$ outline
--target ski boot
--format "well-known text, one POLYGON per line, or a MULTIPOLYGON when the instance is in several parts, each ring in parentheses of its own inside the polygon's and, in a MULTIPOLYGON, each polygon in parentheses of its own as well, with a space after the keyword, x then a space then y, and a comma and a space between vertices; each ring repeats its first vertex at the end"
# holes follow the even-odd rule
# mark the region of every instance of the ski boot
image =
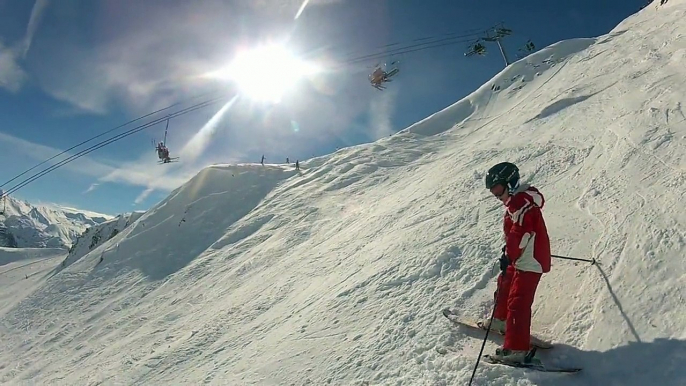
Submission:
POLYGON ((514 350, 506 349, 501 347, 495 350, 495 354, 490 356, 491 358, 495 360, 513 364, 529 366, 541 366, 542 364, 539 358, 535 358, 536 349, 526 350, 514 350))

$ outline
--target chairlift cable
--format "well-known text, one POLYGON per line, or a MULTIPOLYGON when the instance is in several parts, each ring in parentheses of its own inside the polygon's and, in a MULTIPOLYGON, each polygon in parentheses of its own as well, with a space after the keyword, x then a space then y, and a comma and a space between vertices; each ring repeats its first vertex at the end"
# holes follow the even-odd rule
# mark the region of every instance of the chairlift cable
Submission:
MULTIPOLYGON (((165 135, 165 144, 170 120, 171 119, 214 104, 225 97, 215 97, 157 119, 121 133, 78 152, 55 164, 21 181, 2 193, 3 198, 45 175, 77 159, 103 147, 155 125, 166 120, 165 135)), ((466 34, 443 38, 425 42, 408 45, 383 52, 378 52, 344 60, 342 64, 352 64, 373 59, 421 51, 428 49, 444 47, 457 44, 461 44, 473 41, 473 38, 457 40, 454 39, 472 37, 478 33, 466 33, 466 34)), ((214 92, 205 93, 154 111, 115 127, 79 143, 41 162, 3 183, 0 187, 4 186, 46 163, 76 148, 132 123, 136 122, 153 115, 179 105, 184 102, 214 93, 214 92)), ((423 37, 413 41, 428 40, 433 37, 423 37)), ((452 35, 457 33, 452 33, 434 36, 438 37, 452 35)), ((393 43, 385 46, 393 46, 399 43, 393 43)))
POLYGON ((13 186, 3 193, 3 197, 13 193, 32 182, 49 173, 63 166, 96 150, 153 126, 165 121, 165 120, 186 114, 199 109, 215 104, 224 98, 218 97, 186 108, 170 114, 164 117, 156 119, 148 123, 136 127, 107 139, 78 152, 71 156, 41 171, 13 186))
POLYGON ((76 148, 94 140, 123 127, 153 115, 172 108, 190 100, 199 98, 199 97, 208 95, 217 92, 215 91, 192 97, 184 101, 178 102, 163 108, 157 110, 134 119, 103 132, 79 143, 39 163, 8 180, 3 183, 0 187, 4 186, 44 164, 76 148))

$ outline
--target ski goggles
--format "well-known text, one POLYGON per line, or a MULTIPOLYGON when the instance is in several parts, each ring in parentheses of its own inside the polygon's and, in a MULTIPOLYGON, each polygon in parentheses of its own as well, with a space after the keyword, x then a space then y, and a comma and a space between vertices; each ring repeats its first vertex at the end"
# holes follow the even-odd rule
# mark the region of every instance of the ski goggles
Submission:
POLYGON ((499 198, 499 199, 503 197, 507 191, 507 189, 504 185, 498 184, 497 184, 490 189, 490 191, 495 197, 499 198))

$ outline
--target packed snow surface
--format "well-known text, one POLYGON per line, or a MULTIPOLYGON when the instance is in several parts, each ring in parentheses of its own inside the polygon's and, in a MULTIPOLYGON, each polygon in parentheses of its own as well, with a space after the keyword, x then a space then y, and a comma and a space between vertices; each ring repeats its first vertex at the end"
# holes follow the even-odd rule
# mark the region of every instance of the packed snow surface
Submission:
MULTIPOLYGON (((25 298, 38 287, 42 286, 46 277, 66 254, 65 249, 43 248, 8 248, 0 247, 0 293, 0 318, 8 310, 14 308, 20 300, 25 298)), ((24 322, 26 327, 31 324, 31 318, 26 318, 24 322)), ((6 362, 2 362, 6 368, 6 362)))
MULTIPOLYGON (((358 385, 467 385, 484 334, 454 327, 439 312, 446 306, 470 319, 490 314, 500 247, 502 205, 484 189, 484 172, 504 159, 518 164, 526 180, 540 189, 548 200, 544 210, 554 254, 600 261, 599 266, 556 258, 540 284, 534 308, 533 329, 557 345, 539 355, 546 364, 584 367, 575 375, 550 374, 481 363, 474 381, 479 385, 686 385, 686 192, 686 14, 686 1, 672 0, 656 11, 652 6, 627 19, 605 36, 559 42, 515 63, 466 98, 391 137, 304 162, 299 172, 289 165, 216 165, 205 169, 127 227, 63 269, 44 274, 24 292, 26 278, 1 276, 3 290, 26 295, 7 307, 4 299, 0 319, 0 384, 75 384, 358 385)), ((485 345, 488 354, 498 346, 496 337, 485 345)))

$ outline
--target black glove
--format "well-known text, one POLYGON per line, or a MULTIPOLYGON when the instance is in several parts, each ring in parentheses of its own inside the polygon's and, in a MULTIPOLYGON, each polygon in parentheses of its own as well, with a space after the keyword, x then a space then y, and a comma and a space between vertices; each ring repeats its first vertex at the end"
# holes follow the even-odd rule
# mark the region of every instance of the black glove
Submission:
POLYGON ((500 258, 499 260, 501 272, 502 272, 504 275, 507 269, 510 264, 510 260, 509 259, 506 255, 507 254, 503 253, 500 258))

